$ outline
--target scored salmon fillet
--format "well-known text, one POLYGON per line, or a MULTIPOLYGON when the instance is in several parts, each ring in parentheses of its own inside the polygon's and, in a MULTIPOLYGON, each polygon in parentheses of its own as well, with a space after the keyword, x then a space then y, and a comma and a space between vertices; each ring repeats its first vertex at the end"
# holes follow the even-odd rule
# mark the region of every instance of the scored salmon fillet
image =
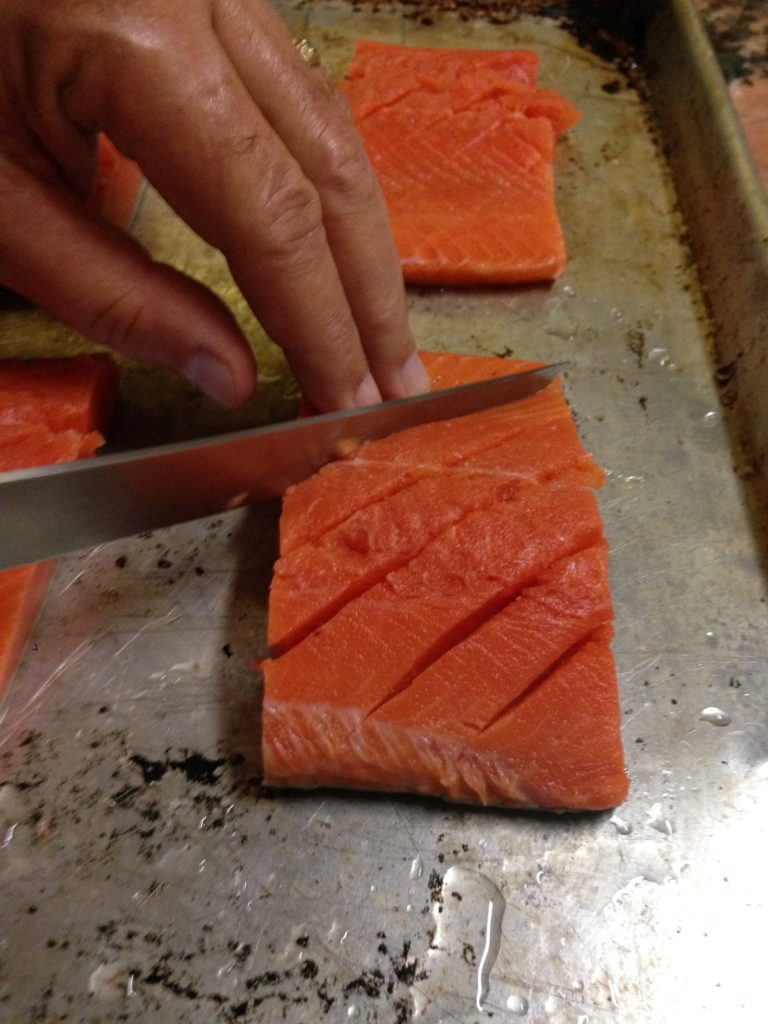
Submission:
POLYGON ((572 103, 551 90, 536 88, 538 56, 530 51, 489 51, 418 48, 365 41, 359 42, 342 88, 387 202, 394 236, 406 281, 428 284, 511 283, 554 279, 565 267, 565 247, 554 200, 553 163, 556 137, 580 119, 572 103))
MULTIPOLYGON (((281 551, 270 593, 269 636, 273 656, 264 663, 263 757, 266 782, 281 785, 338 785, 421 792, 462 800, 566 808, 604 808, 622 801, 627 789, 620 738, 616 678, 609 646, 612 616, 605 541, 594 492, 604 477, 582 446, 557 382, 538 394, 515 404, 451 421, 419 427, 359 446, 352 458, 331 465, 286 495, 281 524, 281 551), (594 744, 571 738, 570 698, 581 730, 590 706, 595 719, 587 731, 594 744), (516 722, 526 722, 526 737, 518 735, 516 722)), ((423 355, 436 388, 530 366, 495 358, 423 355)))
MULTIPOLYGON (((106 355, 83 355, 65 359, 7 360, 0 362, 0 472, 71 461, 91 454, 105 441, 99 430, 104 429, 112 412, 116 396, 117 372, 115 365, 106 355)), ((44 596, 53 566, 50 561, 0 572, 0 698, 12 676, 44 596)), ((56 514, 50 510, 30 510, 30 514, 56 514)))

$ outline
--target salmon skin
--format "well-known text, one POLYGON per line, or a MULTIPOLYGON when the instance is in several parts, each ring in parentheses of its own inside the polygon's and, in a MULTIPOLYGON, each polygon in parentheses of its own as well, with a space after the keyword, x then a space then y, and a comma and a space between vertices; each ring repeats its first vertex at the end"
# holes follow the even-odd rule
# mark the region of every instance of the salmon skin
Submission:
POLYGON ((341 86, 385 196, 406 282, 452 285, 531 282, 552 279, 562 271, 566 260, 565 246, 554 199, 553 162, 557 136, 579 120, 579 113, 569 101, 551 90, 536 88, 538 55, 524 50, 493 51, 426 49, 361 40, 341 86))
MULTIPOLYGON (((281 525, 281 552, 271 585, 268 633, 272 656, 264 662, 263 761, 267 784, 290 786, 342 786, 422 793, 460 801, 563 809, 605 809, 623 801, 628 787, 622 753, 617 683, 610 646, 613 614, 607 574, 607 549, 594 492, 603 482, 603 474, 583 447, 557 381, 541 392, 514 404, 454 420, 428 424, 364 445, 285 494, 281 525)), ((492 357, 423 354, 436 389, 531 366, 492 357)))
MULTIPOLYGON (((92 454, 105 441, 102 433, 113 411, 117 385, 117 369, 106 355, 82 355, 65 359, 5 360, 0 363, 0 472, 72 461, 92 454)), ((53 566, 52 562, 44 562, 0 572, 0 699, 10 681, 42 602, 53 566)))

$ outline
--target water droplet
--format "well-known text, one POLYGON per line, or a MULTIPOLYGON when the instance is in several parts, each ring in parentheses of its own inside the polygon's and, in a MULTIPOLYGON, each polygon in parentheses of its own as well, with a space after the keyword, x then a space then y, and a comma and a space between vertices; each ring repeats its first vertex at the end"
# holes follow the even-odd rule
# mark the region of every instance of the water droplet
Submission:
POLYGON ((501 936, 501 920, 505 903, 499 908, 499 903, 492 898, 488 900, 485 930, 485 942, 478 969, 477 979, 476 1002, 476 1008, 482 1012, 488 993, 490 978, 490 973, 498 955, 501 936))
POLYGON ((654 347, 648 353, 648 359, 649 363, 655 364, 662 368, 671 369, 676 369, 676 364, 673 363, 667 349, 663 347, 654 347))
POLYGON ((423 875, 424 868, 423 861, 420 855, 418 855, 412 860, 410 871, 410 879, 415 880, 420 879, 423 875))
POLYGON ((674 832, 674 825, 670 818, 665 815, 661 803, 657 802, 652 805, 650 809, 646 812, 649 818, 649 825, 657 831, 667 835, 672 835, 674 832))
POLYGON ((510 995, 506 1001, 506 1008, 512 1013, 519 1016, 522 1016, 528 1013, 528 1008, 529 1008, 527 999, 521 995, 515 993, 510 995))
POLYGON ((720 420, 720 414, 719 410, 711 410, 704 414, 703 419, 705 426, 712 427, 718 424, 720 420))
POLYGON ((565 285, 562 289, 563 294, 567 296, 571 297, 575 295, 575 289, 569 285, 565 285))
POLYGON ((718 639, 716 635, 713 631, 710 630, 705 633, 705 639, 708 646, 713 647, 717 647, 718 643, 718 639))
POLYGON ((126 985, 126 996, 130 998, 135 994, 135 990, 134 983, 135 976, 132 972, 128 977, 126 985))
POLYGON ((614 814, 610 819, 611 824, 613 824, 618 834, 626 836, 632 833, 632 825, 617 814, 614 814))
POLYGON ((354 1005, 351 1005, 347 1008, 346 1015, 348 1018, 353 1019, 359 1017, 360 1011, 358 1007, 354 1005))
POLYGON ((700 714, 700 719, 716 726, 726 726, 730 724, 732 720, 730 716, 723 710, 714 706, 710 706, 703 709, 700 714))

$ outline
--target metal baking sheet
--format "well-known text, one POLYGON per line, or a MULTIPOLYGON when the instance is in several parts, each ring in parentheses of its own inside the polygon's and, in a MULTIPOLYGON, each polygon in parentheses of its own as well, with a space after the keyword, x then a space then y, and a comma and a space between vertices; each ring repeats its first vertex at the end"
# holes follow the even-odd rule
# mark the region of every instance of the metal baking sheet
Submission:
MULTIPOLYGON (((267 506, 103 547, 62 562, 0 725, 0 1021, 35 1021, 290 1022, 545 1022, 571 1024, 763 1021, 762 947, 753 939, 764 921, 768 762, 766 674, 768 614, 759 540, 762 531, 744 472, 714 374, 730 331, 748 331, 738 306, 722 324, 707 267, 730 265, 754 219, 734 216, 715 260, 695 202, 677 183, 694 155, 684 134, 673 135, 669 41, 690 9, 683 3, 655 4, 661 22, 636 20, 645 37, 621 67, 582 44, 578 7, 563 21, 538 13, 496 24, 469 11, 407 18, 408 9, 328 3, 282 7, 295 32, 310 37, 328 67, 340 74, 358 36, 434 45, 535 48, 542 55, 542 81, 573 98, 584 117, 557 148, 557 198, 571 256, 566 272, 554 286, 474 291, 413 290, 410 299, 414 328, 423 347, 568 361, 567 392, 586 442, 609 472, 600 500, 611 547, 624 739, 633 791, 616 814, 561 816, 451 806, 419 799, 329 792, 265 792, 258 782, 259 689, 247 662, 262 650, 267 586, 275 553, 276 508, 267 506), (699 269, 715 316, 709 319, 699 269), (661 154, 673 137, 672 164, 661 154)), ((224 268, 149 192, 135 229, 149 247, 226 291, 224 268)), ((720 102, 718 118, 733 129, 716 80, 686 79, 688 102, 720 102)), ((729 187, 747 187, 737 137, 720 149, 729 187)), ((740 432, 751 422, 736 388, 731 404, 740 432)))

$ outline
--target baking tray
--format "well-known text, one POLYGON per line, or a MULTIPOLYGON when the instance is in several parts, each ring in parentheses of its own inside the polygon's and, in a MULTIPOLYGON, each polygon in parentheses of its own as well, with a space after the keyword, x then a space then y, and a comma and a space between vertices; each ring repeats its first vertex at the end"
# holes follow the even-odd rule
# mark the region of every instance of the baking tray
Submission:
MULTIPOLYGON (((359 36, 429 45, 536 48, 542 55, 542 81, 574 99, 585 116, 557 147, 557 199, 571 256, 566 272, 553 286, 490 290, 413 290, 410 301, 415 332, 423 347, 568 361, 566 388, 586 443, 609 472, 600 500, 611 547, 624 739, 633 791, 616 814, 551 815, 468 808, 408 797, 263 791, 258 776, 259 689, 247 663, 263 649, 266 593, 275 551, 276 508, 265 506, 102 547, 62 561, 0 726, 1 1021, 331 1022, 482 1022, 487 1019, 563 1023, 763 1021, 762 949, 754 939, 764 922, 768 738, 765 689, 768 625, 758 495, 764 471, 765 237, 765 208, 701 27, 687 3, 669 1, 645 7, 569 5, 514 14, 501 3, 444 13, 428 6, 281 5, 294 32, 310 38, 331 70, 340 74, 359 36)), ((220 260, 180 225, 149 190, 134 228, 141 241, 238 301, 220 260)), ((59 330, 33 314, 8 310, 4 320, 20 338, 59 330)), ((280 393, 278 361, 270 384, 280 393)))

